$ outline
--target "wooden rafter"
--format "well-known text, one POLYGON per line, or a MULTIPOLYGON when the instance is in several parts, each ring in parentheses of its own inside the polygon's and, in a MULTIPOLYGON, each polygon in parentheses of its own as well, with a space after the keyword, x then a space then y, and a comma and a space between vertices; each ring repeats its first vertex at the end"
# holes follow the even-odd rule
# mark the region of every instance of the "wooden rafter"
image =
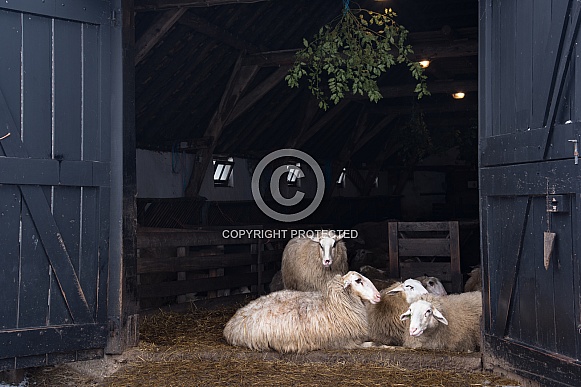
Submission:
MULTIPOLYGON (((410 113, 412 109, 412 105, 406 106, 395 109, 390 109, 389 114, 382 119, 375 125, 361 136, 355 147, 354 153, 356 152, 387 128, 388 125, 396 118, 401 115, 410 113)), ((462 111, 475 111, 479 108, 477 104, 460 104, 453 100, 452 103, 427 105, 421 107, 421 111, 425 113, 462 111)))
MULTIPOLYGON (((427 58, 432 59, 461 57, 478 55, 478 41, 475 39, 464 39, 453 41, 417 41, 413 46, 414 53, 412 59, 418 60, 427 58)), ((243 65, 258 65, 262 67, 284 65, 289 65, 294 63, 297 50, 285 50, 281 51, 276 51, 256 53, 248 56, 244 58, 243 65)), ((439 36, 441 32, 436 32, 439 36)))
POLYGON ((229 124, 249 109, 266 94, 276 86, 279 82, 283 80, 289 69, 288 67, 281 67, 272 74, 260 84, 257 86, 250 92, 237 102, 227 120, 226 125, 229 124))
MULTIPOLYGON (((273 127, 272 123, 278 119, 282 113, 283 115, 284 107, 289 105, 298 95, 295 93, 289 93, 286 97, 280 104, 280 108, 278 109, 267 112, 265 112, 263 121, 265 127, 273 127)), ((253 144, 261 137, 265 136, 264 132, 257 130, 252 130, 250 136, 242 140, 246 144, 253 144)))
MULTIPOLYGON (((258 52, 263 49, 248 42, 225 30, 221 27, 217 26, 198 16, 191 13, 189 13, 181 18, 180 23, 187 26, 200 33, 224 43, 239 50, 243 50, 250 53, 258 52)), ((187 8, 181 8, 184 10, 187 8)))
POLYGON ((136 44, 135 49, 136 54, 134 63, 137 65, 161 39, 169 30, 183 15, 187 11, 186 7, 181 9, 175 9, 164 12, 147 30, 139 39, 136 44))
POLYGON ((134 7, 135 11, 151 11, 160 10, 183 7, 189 8, 194 7, 207 7, 232 4, 242 4, 257 3, 271 0, 173 0, 169 1, 163 0, 135 0, 135 4, 134 7))
POLYGON ((197 196, 207 169, 210 164, 212 159, 212 155, 229 115, 241 94, 246 88, 256 73, 256 68, 250 67, 242 68, 241 63, 242 53, 235 64, 231 75, 218 107, 211 120, 203 136, 208 137, 212 139, 208 148, 202 149, 198 152, 198 156, 194 162, 194 167, 188 184, 186 190, 186 196, 197 196))
POLYGON ((350 101, 346 99, 343 99, 336 105, 332 107, 322 115, 320 119, 312 126, 307 130, 302 132, 302 133, 295 143, 297 148, 301 148, 305 143, 340 114, 346 107, 350 101))

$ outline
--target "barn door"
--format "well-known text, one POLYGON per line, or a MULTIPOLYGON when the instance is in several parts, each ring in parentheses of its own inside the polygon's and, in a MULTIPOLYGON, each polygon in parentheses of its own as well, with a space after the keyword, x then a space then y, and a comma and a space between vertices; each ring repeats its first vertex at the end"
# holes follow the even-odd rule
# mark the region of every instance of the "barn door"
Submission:
POLYGON ((526 0, 505 1, 486 0, 480 2, 481 25, 480 31, 480 158, 481 222, 484 283, 484 364, 486 368, 499 367, 540 382, 544 386, 581 385, 581 223, 581 162, 574 153, 581 140, 581 48, 580 22, 581 2, 573 0, 526 0))
POLYGON ((20 0, 0 3, 0 156, 0 370, 29 367, 101 356, 107 340, 107 283, 109 250, 110 114, 109 81, 110 7, 108 1, 44 1, 20 0))

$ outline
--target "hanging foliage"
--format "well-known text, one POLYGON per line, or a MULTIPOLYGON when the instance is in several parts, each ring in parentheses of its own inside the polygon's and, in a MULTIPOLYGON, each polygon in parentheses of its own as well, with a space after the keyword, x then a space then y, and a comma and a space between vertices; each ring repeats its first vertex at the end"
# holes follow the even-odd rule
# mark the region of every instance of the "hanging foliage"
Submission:
POLYGON ((391 9, 385 9, 384 14, 366 10, 350 10, 349 1, 344 0, 345 7, 341 16, 320 29, 311 42, 303 39, 304 48, 297 52, 295 62, 285 79, 290 87, 298 87, 300 79, 305 76, 308 80, 308 87, 319 102, 319 107, 328 110, 330 100, 336 104, 349 92, 354 94, 367 95, 371 101, 377 102, 382 97, 376 80, 392 66, 398 63, 405 63, 413 76, 418 82, 415 88, 418 98, 429 94, 426 85, 426 77, 421 66, 409 58, 413 51, 411 46, 405 43, 409 31, 395 22, 396 13, 391 9))

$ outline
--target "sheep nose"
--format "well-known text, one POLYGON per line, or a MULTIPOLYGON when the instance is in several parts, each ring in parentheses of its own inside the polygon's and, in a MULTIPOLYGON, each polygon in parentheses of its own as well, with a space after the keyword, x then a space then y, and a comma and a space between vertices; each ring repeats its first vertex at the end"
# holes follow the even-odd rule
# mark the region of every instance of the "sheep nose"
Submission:
POLYGON ((374 297, 377 302, 381 301, 381 296, 379 292, 377 293, 375 293, 374 297))

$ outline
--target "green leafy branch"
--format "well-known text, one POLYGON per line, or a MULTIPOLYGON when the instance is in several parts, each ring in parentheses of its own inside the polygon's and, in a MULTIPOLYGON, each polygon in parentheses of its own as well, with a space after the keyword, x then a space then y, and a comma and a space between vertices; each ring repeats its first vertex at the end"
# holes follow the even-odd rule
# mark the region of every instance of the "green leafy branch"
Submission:
POLYGON ((297 52, 295 63, 285 78, 290 88, 299 86, 299 80, 303 77, 308 78, 308 87, 319 102, 319 107, 328 110, 330 100, 336 104, 349 92, 367 96, 373 102, 379 101, 382 97, 376 80, 393 65, 404 62, 408 67, 412 76, 418 81, 415 90, 419 98, 430 94, 426 86, 426 77, 419 63, 410 59, 413 52, 412 47, 405 42, 409 32, 395 21, 396 13, 386 8, 384 14, 366 10, 352 10, 347 7, 339 18, 322 27, 311 42, 303 39, 304 48, 297 52))

